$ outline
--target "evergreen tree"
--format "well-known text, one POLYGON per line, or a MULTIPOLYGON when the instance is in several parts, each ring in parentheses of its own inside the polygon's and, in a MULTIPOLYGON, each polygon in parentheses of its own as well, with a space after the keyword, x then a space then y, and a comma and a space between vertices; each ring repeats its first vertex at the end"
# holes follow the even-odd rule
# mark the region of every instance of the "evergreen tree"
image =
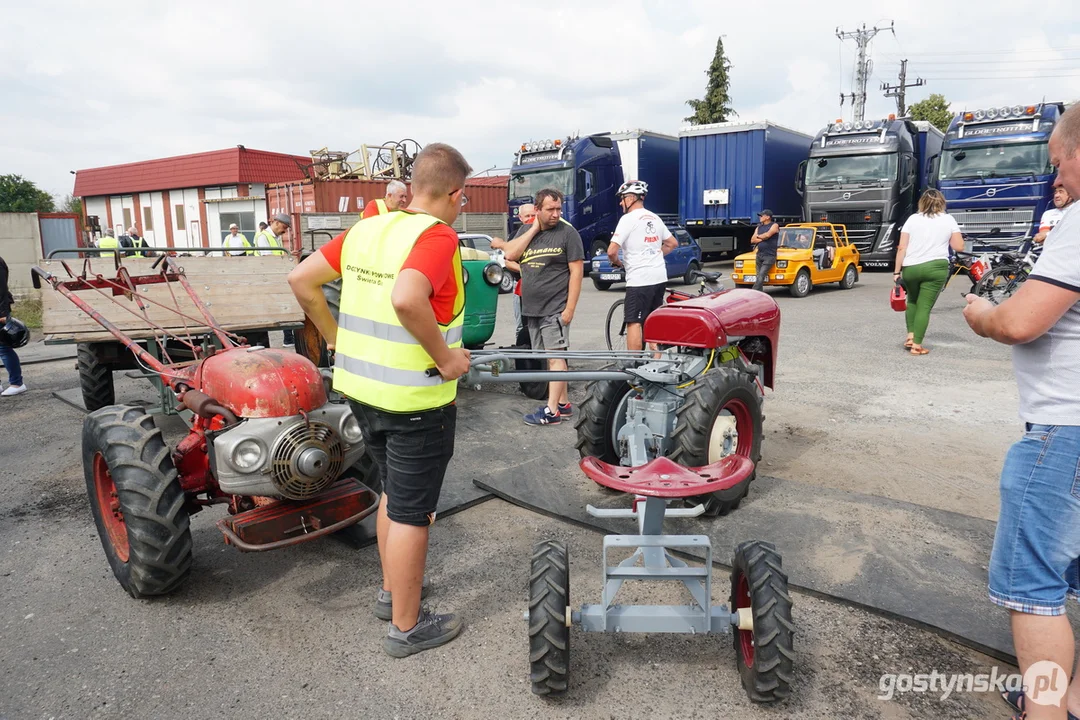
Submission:
POLYGON ((686 102, 694 111, 692 115, 684 119, 694 124, 704 124, 724 122, 738 114, 731 108, 731 99, 729 93, 729 81, 728 72, 731 68, 731 63, 725 56, 722 37, 717 40, 715 55, 706 73, 708 80, 705 97, 699 100, 695 99, 686 102))

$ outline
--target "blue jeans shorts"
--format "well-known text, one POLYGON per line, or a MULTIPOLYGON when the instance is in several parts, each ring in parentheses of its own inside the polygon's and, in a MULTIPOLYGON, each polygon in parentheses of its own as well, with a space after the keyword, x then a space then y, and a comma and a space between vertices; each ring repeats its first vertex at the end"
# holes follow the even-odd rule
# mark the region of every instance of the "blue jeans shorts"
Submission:
POLYGON ((1005 459, 1000 482, 1001 505, 989 569, 989 595, 993 603, 1020 612, 1049 616, 1065 614, 1066 595, 1080 596, 1080 430, 1080 426, 1028 425, 1023 438, 1011 447, 1005 459))

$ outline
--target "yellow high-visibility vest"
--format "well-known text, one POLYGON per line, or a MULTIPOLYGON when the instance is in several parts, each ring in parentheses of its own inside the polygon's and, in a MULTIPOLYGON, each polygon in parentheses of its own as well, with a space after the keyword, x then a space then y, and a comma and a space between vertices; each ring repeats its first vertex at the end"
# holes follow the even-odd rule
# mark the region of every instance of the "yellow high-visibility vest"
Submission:
POLYGON ((260 249, 266 250, 258 245, 258 238, 264 235, 267 239, 267 244, 274 255, 280 252, 284 252, 281 244, 277 237, 269 229, 265 229, 256 234, 255 239, 255 246, 260 249))
MULTIPOLYGON (((401 324, 391 302, 391 294, 399 272, 420 235, 441 221, 425 213, 393 212, 359 221, 346 235, 341 254, 342 284, 333 385, 335 390, 356 401, 390 412, 414 412, 438 408, 452 403, 456 397, 457 382, 427 374, 436 364, 420 344, 401 324)), ((460 252, 456 251, 453 258, 453 271, 457 289, 451 322, 439 327, 448 346, 455 349, 462 346, 465 294, 460 252)))
POLYGON ((375 202, 379 214, 382 215, 386 214, 390 212, 386 204, 384 199, 376 199, 375 202))
MULTIPOLYGON (((104 236, 99 239, 98 244, 98 248, 109 249, 115 249, 119 247, 119 242, 117 238, 108 236, 104 236)), ((115 256, 115 252, 105 252, 100 253, 100 257, 108 257, 110 258, 115 256)))

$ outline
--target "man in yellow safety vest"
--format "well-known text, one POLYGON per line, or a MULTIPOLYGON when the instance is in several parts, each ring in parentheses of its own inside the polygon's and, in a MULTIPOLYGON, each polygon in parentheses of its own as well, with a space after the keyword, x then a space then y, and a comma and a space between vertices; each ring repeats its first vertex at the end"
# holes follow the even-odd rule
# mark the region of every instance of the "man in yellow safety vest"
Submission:
POLYGON ((438 615, 421 608, 429 528, 434 521, 444 475, 454 449, 457 378, 469 371, 470 353, 462 347, 464 284, 458 237, 451 227, 465 202, 464 184, 472 169, 457 150, 439 142, 426 146, 415 158, 412 181, 413 199, 408 208, 363 220, 310 256, 291 272, 288 280, 301 306, 336 354, 333 388, 347 397, 383 480, 384 492, 378 513, 377 534, 384 581, 375 605, 375 616, 391 621, 383 649, 393 657, 404 657, 451 642, 463 628, 456 615, 438 615), (335 323, 322 291, 323 284, 342 278, 339 317, 335 323))
POLYGON ((281 241, 282 236, 291 228, 291 221, 289 215, 280 212, 271 220, 268 228, 256 234, 254 243, 256 247, 262 249, 256 252, 260 255, 282 254, 286 252, 281 241))
MULTIPOLYGON (((104 249, 114 250, 120 246, 118 239, 114 236, 114 232, 112 228, 108 228, 104 236, 100 237, 98 241, 97 248, 104 249)), ((106 258, 112 258, 115 256, 115 252, 101 252, 99 257, 106 258)))

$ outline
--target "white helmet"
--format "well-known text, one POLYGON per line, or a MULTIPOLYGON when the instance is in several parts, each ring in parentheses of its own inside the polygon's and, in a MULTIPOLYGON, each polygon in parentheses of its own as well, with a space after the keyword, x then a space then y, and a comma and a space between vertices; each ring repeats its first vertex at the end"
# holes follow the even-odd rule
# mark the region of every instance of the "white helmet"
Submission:
POLYGON ((646 182, 634 180, 623 183, 618 190, 617 197, 620 197, 627 194, 631 194, 640 196, 643 198, 648 194, 648 188, 646 182))

